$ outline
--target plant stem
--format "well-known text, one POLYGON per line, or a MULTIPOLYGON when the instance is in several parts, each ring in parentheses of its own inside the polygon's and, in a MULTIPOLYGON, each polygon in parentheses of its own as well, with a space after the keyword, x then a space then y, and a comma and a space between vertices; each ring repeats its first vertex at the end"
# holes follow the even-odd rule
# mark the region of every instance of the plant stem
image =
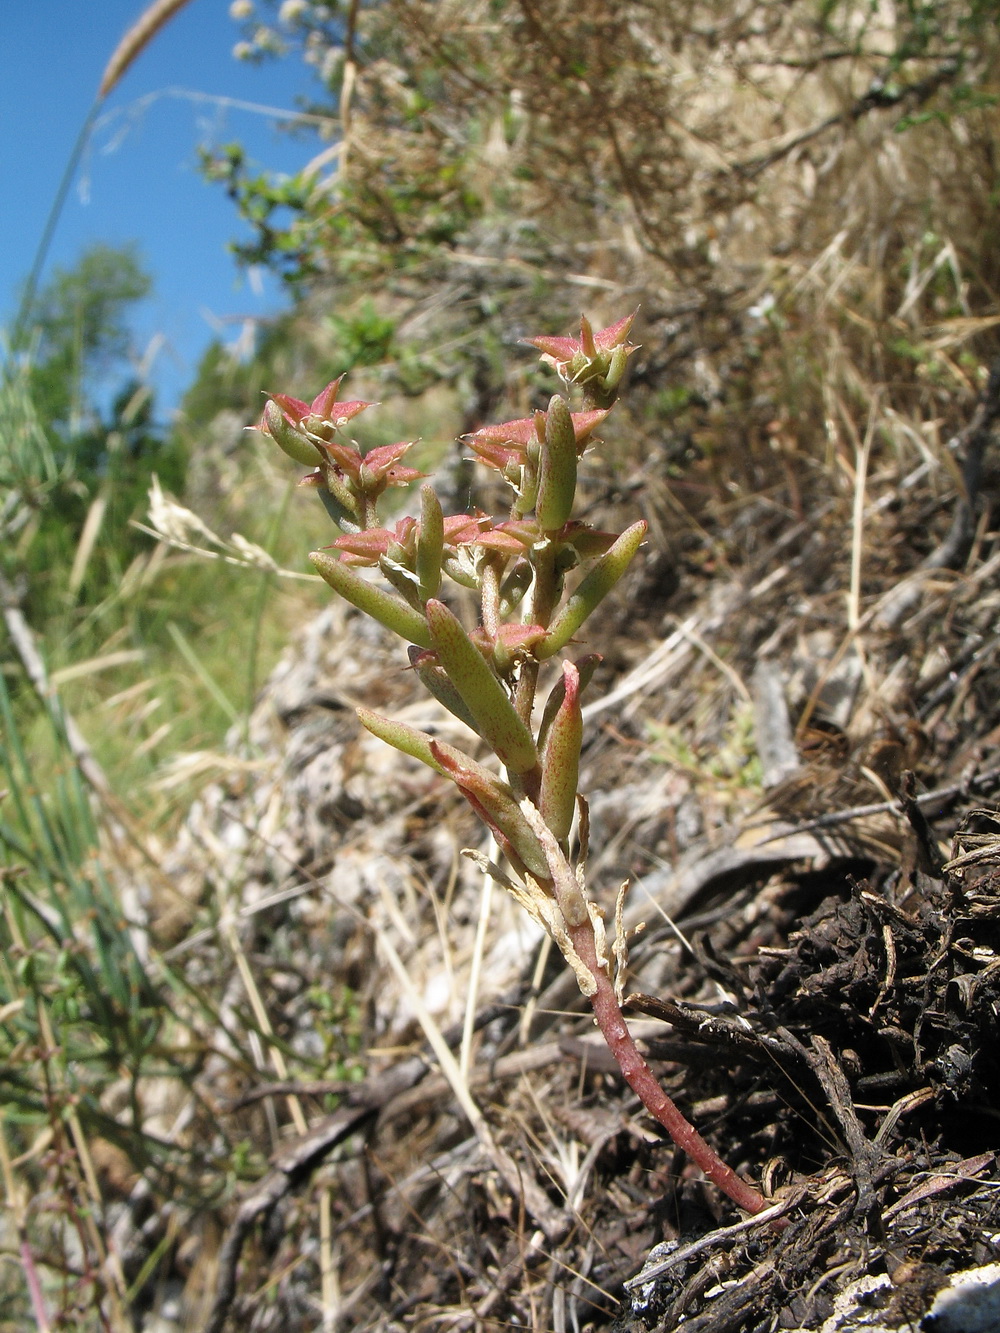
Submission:
POLYGON ((673 1142, 689 1156, 712 1182, 740 1208, 754 1216, 768 1206, 762 1195, 738 1176, 704 1140, 658 1083, 631 1036, 608 972, 598 961, 593 929, 589 922, 579 926, 569 926, 569 932, 574 948, 594 978, 597 988, 590 1000, 597 1023, 627 1082, 649 1112, 666 1130, 673 1142))
MULTIPOLYGON (((555 567, 555 550, 552 542, 546 541, 533 551, 530 558, 533 569, 533 582, 530 606, 526 622, 547 628, 550 623, 558 591, 558 583, 555 567)), ((540 663, 530 657, 522 663, 513 701, 515 708, 524 721, 529 724, 534 703, 540 663)))
POLYGON ((30 1246, 26 1237, 21 1237, 20 1248, 23 1269, 29 1292, 37 1333, 49 1333, 50 1328, 40 1281, 30 1246))

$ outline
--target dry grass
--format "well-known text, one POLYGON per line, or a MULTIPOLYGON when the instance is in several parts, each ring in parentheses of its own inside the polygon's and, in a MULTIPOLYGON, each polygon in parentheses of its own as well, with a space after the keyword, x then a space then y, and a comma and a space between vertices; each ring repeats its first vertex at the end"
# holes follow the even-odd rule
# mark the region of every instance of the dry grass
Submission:
POLYGON ((155 0, 143 12, 137 21, 127 30, 112 55, 103 73, 98 92, 98 98, 102 100, 111 93, 132 65, 166 25, 184 7, 188 0, 155 0))

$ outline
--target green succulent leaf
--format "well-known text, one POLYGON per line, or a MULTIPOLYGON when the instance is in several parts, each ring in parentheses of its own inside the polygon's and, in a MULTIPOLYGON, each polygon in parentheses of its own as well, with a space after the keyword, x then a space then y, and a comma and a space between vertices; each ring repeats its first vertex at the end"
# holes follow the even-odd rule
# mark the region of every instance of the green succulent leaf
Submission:
POLYGON ((408 651, 410 663, 424 686, 446 709, 477 733, 479 729, 475 719, 456 688, 450 680, 439 662, 436 654, 411 646, 408 651))
POLYGON ((544 443, 541 450, 537 495, 535 504, 536 516, 540 528, 547 532, 561 529, 570 517, 575 497, 577 482, 577 444, 572 418, 566 401, 556 394, 551 399, 547 415, 544 443))
POLYGON ((501 585, 500 592, 500 613, 502 617, 510 616, 523 599, 532 582, 532 571, 528 560, 518 560, 501 585))
POLYGON ((324 460, 320 451, 297 431, 286 418, 279 405, 272 400, 268 400, 264 408, 260 429, 272 438, 284 453, 298 463, 315 468, 324 460))
POLYGON ((401 722, 386 718, 367 709, 359 708, 356 713, 362 725, 374 735, 403 753, 418 759, 436 772, 451 779, 476 812, 496 835, 517 869, 524 868, 535 877, 545 881, 549 878, 548 864, 539 842, 521 811, 517 797, 508 784, 461 751, 401 722))
POLYGON ((381 556, 378 562, 379 569, 387 581, 416 612, 420 615, 422 606, 416 574, 401 564, 386 556, 381 556))
MULTIPOLYGON (((563 702, 566 685, 565 676, 561 675, 552 687, 546 699, 538 731, 537 744, 540 752, 544 752, 550 727, 563 702)), ((579 694, 581 701, 584 692, 591 681, 597 668, 604 659, 600 653, 592 653, 578 659, 574 662, 579 678, 579 694)))
POLYGON ((369 582, 345 564, 321 551, 310 553, 310 559, 317 571, 329 585, 347 601, 401 637, 424 648, 432 648, 431 634, 424 616, 393 595, 369 582))
POLYGON ((548 862, 537 836, 532 830, 511 787, 473 762, 456 759, 457 751, 433 741, 432 751, 474 810, 493 832, 508 858, 518 871, 525 870, 538 880, 546 882, 551 878, 548 862))
POLYGON ((425 603, 428 598, 436 596, 441 584, 444 547, 444 517, 439 499, 431 486, 426 485, 421 488, 421 517, 416 556, 416 570, 419 580, 421 598, 425 603))
POLYGON ((538 807, 543 819, 558 841, 568 838, 574 816, 579 778, 579 766, 583 732, 583 722, 580 701, 580 676, 576 666, 569 662, 563 662, 563 697, 548 730, 542 757, 542 774, 538 807))
POLYGON ((564 647, 625 573, 644 540, 647 529, 646 521, 640 520, 625 530, 581 582, 553 622, 546 638, 535 650, 535 655, 540 661, 549 658, 564 647))
POLYGON ((370 710, 359 707, 356 711, 360 722, 366 729, 378 738, 401 752, 419 760, 441 775, 445 775, 445 769, 432 752, 433 737, 404 723, 387 718, 370 710))
POLYGON ((501 683, 453 613, 441 601, 430 599, 425 608, 432 644, 447 675, 456 688, 475 719, 480 733, 511 772, 524 775, 535 769, 538 763, 538 754, 529 729, 514 708, 501 683))

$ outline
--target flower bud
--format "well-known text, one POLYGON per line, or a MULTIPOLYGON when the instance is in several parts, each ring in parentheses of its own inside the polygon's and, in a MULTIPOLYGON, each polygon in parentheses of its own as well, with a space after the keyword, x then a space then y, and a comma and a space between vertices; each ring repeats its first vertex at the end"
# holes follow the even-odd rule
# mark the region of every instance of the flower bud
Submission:
POLYGON ((319 451, 290 424, 278 404, 269 399, 265 405, 259 429, 272 438, 282 451, 295 461, 306 466, 317 467, 323 459, 319 451))

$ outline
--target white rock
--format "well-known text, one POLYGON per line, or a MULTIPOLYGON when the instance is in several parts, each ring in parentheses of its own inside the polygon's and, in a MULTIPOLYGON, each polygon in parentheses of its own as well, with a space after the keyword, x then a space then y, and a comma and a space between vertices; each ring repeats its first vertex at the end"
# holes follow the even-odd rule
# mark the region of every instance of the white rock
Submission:
POLYGON ((993 1333, 1000 1328, 1000 1264, 991 1264, 953 1275, 948 1285, 938 1292, 931 1309, 921 1322, 921 1329, 931 1333, 993 1333))

